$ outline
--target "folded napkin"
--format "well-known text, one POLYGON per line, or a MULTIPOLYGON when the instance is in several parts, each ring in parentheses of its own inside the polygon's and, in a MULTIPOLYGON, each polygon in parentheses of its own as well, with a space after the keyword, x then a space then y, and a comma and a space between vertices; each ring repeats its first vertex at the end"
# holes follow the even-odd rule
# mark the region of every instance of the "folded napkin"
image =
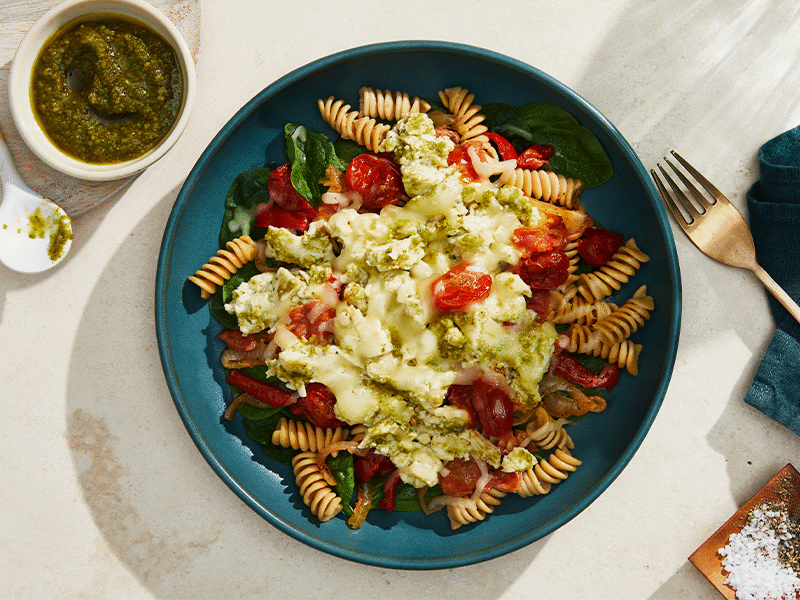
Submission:
MULTIPOLYGON (((753 185, 747 196, 750 224, 755 243, 758 262, 794 300, 800 302, 800 125, 765 143, 759 151, 760 180, 753 185)), ((746 402, 800 435, 800 326, 794 319, 769 293, 768 299, 777 330, 762 358, 753 381, 744 398, 746 402)))

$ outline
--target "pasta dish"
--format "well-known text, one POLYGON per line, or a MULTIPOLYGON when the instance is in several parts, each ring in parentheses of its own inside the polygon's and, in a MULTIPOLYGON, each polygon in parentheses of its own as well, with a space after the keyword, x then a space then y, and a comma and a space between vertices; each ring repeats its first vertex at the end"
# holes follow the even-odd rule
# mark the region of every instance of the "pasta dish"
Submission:
POLYGON ((431 100, 362 87, 357 110, 335 97, 319 100, 319 111, 330 132, 315 132, 300 124, 286 124, 286 162, 246 171, 235 179, 226 199, 219 252, 191 277, 224 327, 222 361, 233 396, 224 418, 242 418, 249 433, 275 461, 291 464, 300 495, 315 519, 327 521, 342 513, 353 530, 362 526, 371 510, 444 510, 453 529, 485 519, 509 493, 527 497, 547 493, 581 465, 568 429, 585 415, 604 410, 621 373, 636 376, 641 347, 630 338, 649 318, 655 304, 643 285, 623 300, 624 287, 648 257, 632 239, 594 222, 581 203, 582 193, 611 177, 612 167, 597 139, 562 109, 538 102, 517 109, 496 103, 479 107, 466 89, 450 87, 431 100))

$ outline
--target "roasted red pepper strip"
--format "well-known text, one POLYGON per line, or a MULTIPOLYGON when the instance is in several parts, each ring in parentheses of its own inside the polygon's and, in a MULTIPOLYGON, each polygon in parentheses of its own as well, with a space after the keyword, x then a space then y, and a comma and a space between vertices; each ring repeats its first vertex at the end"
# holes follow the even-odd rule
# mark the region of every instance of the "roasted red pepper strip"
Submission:
POLYGON ((554 150, 552 146, 545 146, 534 144, 520 154, 517 160, 517 166, 524 169, 535 170, 540 168, 545 164, 547 164, 549 159, 552 155, 554 150))
POLYGON ((280 389, 244 374, 239 371, 234 370, 227 376, 227 381, 258 400, 274 408, 289 405, 293 400, 294 394, 280 389))
POLYGON ((487 136, 497 147, 502 161, 517 159, 518 154, 514 146, 504 137, 494 132, 487 132, 483 135, 487 136))
POLYGON ((395 507, 395 494, 396 488, 400 480, 399 470, 394 470, 388 477, 384 483, 383 490, 384 495, 383 497, 378 505, 379 508, 384 508, 387 512, 391 512, 395 507))
POLYGON ((568 354, 563 354, 553 357, 552 361, 554 364, 551 370, 554 375, 560 376, 572 383, 587 388, 605 388, 611 391, 618 381, 621 370, 619 366, 612 364, 608 364, 596 375, 572 356, 568 354))

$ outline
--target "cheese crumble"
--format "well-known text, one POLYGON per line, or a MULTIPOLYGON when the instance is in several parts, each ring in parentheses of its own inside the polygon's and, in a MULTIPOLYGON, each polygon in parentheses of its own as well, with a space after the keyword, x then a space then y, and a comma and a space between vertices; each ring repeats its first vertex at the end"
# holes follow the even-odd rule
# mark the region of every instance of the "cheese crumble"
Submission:
MULTIPOLYGON (((446 137, 436 137, 431 119, 422 113, 400 120, 386 139, 385 150, 394 152, 409 199, 403 206, 387 206, 375 215, 344 208, 299 236, 271 226, 266 234, 267 256, 294 266, 258 275, 239 286, 226 310, 237 317, 241 332, 276 331, 291 309, 321 297, 328 274, 333 274, 345 285, 341 300, 336 303, 332 344, 322 345, 290 335, 281 336, 279 353, 267 362, 268 370, 302 395, 306 385, 319 381, 336 395, 336 416, 347 423, 368 426, 363 445, 391 458, 405 482, 419 487, 435 485, 444 462, 471 454, 500 469, 500 450, 468 426, 467 412, 443 403, 448 390, 460 374, 479 368, 504 374, 518 404, 534 407, 540 401, 538 384, 549 364, 557 334, 551 323, 540 323, 525 304, 531 288, 507 269, 520 260, 511 238, 516 227, 538 225, 543 218, 518 189, 486 181, 466 183, 446 159, 454 144, 446 137), (431 282, 463 262, 475 265, 493 276, 489 297, 462 312, 441 314, 433 307, 431 282)), ((533 464, 533 455, 519 448, 501 463, 506 471, 526 470, 533 464)))

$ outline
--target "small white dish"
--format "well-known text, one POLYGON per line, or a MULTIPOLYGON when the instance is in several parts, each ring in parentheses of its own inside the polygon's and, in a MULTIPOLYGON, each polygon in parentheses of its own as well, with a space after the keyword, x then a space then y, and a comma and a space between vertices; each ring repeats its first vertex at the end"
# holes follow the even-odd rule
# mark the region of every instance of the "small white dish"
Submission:
POLYGON ((63 173, 84 180, 104 181, 124 178, 142 171, 163 156, 178 139, 188 122, 196 93, 196 76, 192 55, 179 31, 165 15, 144 0, 68 0, 46 13, 30 30, 20 43, 11 67, 9 82, 9 99, 12 116, 21 137, 35 154, 46 164, 63 173), (53 35, 67 25, 99 16, 110 17, 119 16, 140 22, 154 30, 173 47, 181 72, 183 83, 181 108, 169 133, 153 148, 137 158, 123 162, 100 164, 81 161, 60 150, 43 131, 35 116, 30 93, 33 67, 40 50, 53 35))

